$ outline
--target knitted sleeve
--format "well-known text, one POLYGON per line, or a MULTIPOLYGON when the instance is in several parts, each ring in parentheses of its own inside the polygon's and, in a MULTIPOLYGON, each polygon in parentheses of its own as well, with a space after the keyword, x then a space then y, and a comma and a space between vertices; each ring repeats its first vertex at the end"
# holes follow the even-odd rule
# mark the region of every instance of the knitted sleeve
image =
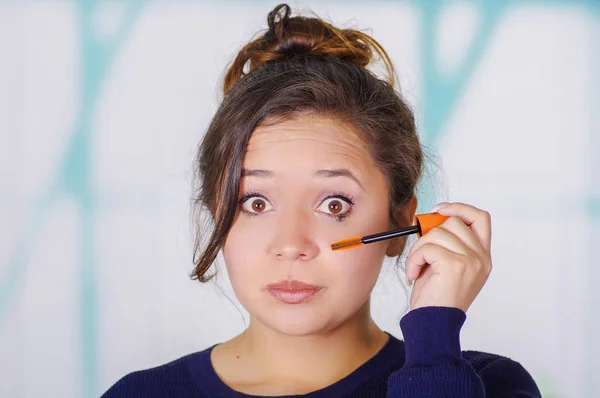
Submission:
POLYGON ((475 363, 463 357, 460 345, 460 331, 467 315, 460 309, 445 307, 424 307, 409 312, 400 322, 405 342, 405 365, 388 377, 387 398, 434 398, 438 397, 475 398, 525 398, 542 397, 532 377, 520 364, 507 358, 489 354, 475 363))

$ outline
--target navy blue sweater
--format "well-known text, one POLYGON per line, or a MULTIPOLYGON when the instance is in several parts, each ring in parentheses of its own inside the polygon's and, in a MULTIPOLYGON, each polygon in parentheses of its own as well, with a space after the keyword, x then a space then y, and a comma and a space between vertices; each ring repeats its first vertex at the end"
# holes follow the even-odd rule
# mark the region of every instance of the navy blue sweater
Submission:
MULTIPOLYGON (((467 314, 458 309, 441 307, 426 307, 411 311, 401 319, 400 324, 404 337, 404 342, 390 335, 389 340, 378 353, 345 378, 325 388, 303 395, 286 396, 317 398, 348 397, 363 398, 387 397, 408 398, 421 397, 494 398, 541 397, 540 393, 530 374, 518 363, 502 356, 472 351, 461 351, 459 335, 467 314)), ((216 374, 209 359, 213 346, 203 351, 191 354, 159 367, 132 373, 121 379, 104 394, 103 398, 122 397, 191 397, 219 397, 256 398, 256 396, 240 393, 227 386, 216 374)))

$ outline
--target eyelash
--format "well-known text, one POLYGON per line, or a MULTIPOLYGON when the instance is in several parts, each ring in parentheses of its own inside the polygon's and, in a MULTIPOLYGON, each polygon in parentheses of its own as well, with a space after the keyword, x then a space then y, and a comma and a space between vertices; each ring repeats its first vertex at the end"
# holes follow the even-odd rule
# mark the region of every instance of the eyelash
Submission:
MULTIPOLYGON (((341 215, 324 214, 330 217, 335 218, 337 222, 342 222, 351 214, 354 203, 353 197, 344 193, 340 192, 334 192, 321 200, 320 203, 321 203, 328 199, 340 199, 348 203, 350 207, 347 212, 341 215)), ((243 210, 243 206, 244 202, 253 197, 258 197, 263 199, 268 200, 264 195, 258 192, 249 192, 244 194, 238 202, 238 207, 242 213, 248 216, 253 217, 258 216, 260 213, 253 213, 243 210)))
POLYGON ((346 213, 339 215, 326 214, 327 216, 335 218, 337 222, 342 222, 351 214, 354 204, 353 197, 352 197, 341 192, 336 192, 327 196, 321 200, 321 203, 328 199, 340 199, 348 203, 350 207, 346 213))
POLYGON ((258 192, 249 192, 245 194, 244 194, 238 202, 238 207, 241 212, 245 215, 250 217, 254 217, 259 215, 259 213, 254 213, 246 211, 243 208, 243 204, 249 199, 253 197, 258 197, 268 201, 268 199, 262 194, 258 192))

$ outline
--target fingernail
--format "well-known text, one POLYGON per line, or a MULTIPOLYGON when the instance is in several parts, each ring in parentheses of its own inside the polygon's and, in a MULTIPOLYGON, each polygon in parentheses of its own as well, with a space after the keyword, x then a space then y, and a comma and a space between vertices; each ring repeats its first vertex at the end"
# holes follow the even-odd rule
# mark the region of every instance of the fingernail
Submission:
POLYGON ((442 208, 443 208, 449 205, 451 203, 445 202, 440 202, 429 212, 433 213, 436 212, 442 208))

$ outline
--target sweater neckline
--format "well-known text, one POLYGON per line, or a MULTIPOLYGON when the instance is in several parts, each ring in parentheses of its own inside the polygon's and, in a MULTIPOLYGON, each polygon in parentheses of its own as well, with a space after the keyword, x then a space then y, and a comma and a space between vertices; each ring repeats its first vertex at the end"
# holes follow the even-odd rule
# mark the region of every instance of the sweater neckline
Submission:
MULTIPOLYGON (((403 342, 386 331, 383 331, 389 336, 388 340, 380 350, 372 357, 344 378, 324 388, 302 395, 272 396, 268 398, 324 398, 334 396, 341 396, 351 392, 367 381, 391 368, 404 360, 403 349, 403 342)), ((206 396, 215 397, 258 398, 263 396, 242 393, 231 388, 217 375, 210 358, 212 350, 219 344, 214 345, 192 357, 188 363, 189 370, 196 385, 206 396)))

